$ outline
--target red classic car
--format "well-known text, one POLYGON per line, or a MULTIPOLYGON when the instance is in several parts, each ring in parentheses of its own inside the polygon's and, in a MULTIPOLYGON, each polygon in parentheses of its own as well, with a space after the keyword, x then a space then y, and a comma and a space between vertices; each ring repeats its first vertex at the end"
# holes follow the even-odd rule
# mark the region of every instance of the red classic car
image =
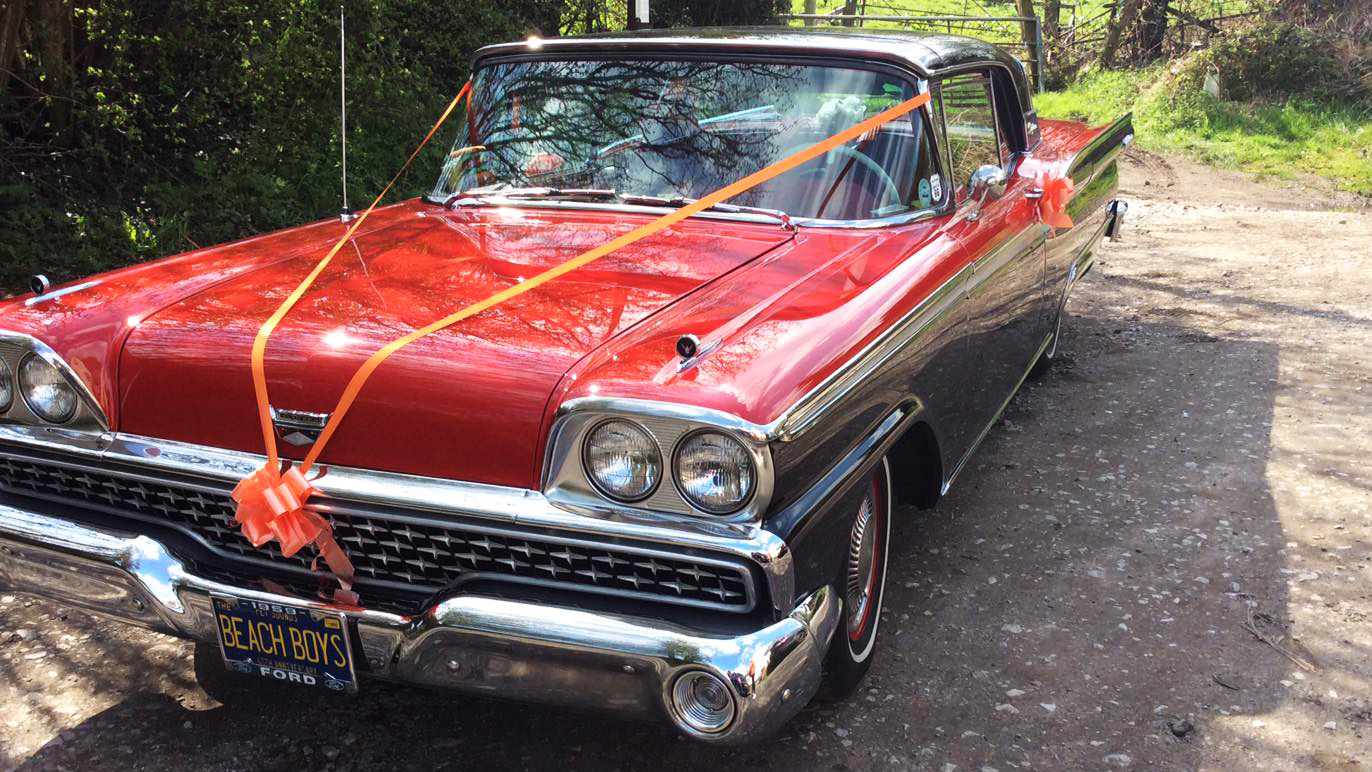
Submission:
POLYGON ((1052 361, 1067 293, 1120 225, 1116 155, 1132 138, 1129 117, 1100 129, 1036 118, 1023 67, 994 46, 966 38, 908 33, 752 29, 668 32, 513 43, 482 48, 444 167, 431 195, 374 210, 273 330, 262 358, 272 423, 262 422, 249 362, 262 324, 354 222, 324 221, 116 271, 9 301, 0 315, 0 585, 197 641, 196 671, 209 690, 249 680, 224 668, 348 692, 368 677, 657 718, 702 741, 737 743, 768 735, 826 686, 833 696, 852 691, 874 661, 894 500, 932 507, 953 481, 1026 376, 1052 361), (302 510, 322 517, 351 566, 353 595, 336 595, 337 577, 313 551, 248 540, 231 492, 266 462, 263 428, 274 427, 285 464, 300 460, 324 433, 333 438, 309 472, 314 492, 302 510), (856 125, 861 135, 607 254, 418 340, 383 361, 341 421, 334 404, 359 365, 382 346, 650 223, 856 125))

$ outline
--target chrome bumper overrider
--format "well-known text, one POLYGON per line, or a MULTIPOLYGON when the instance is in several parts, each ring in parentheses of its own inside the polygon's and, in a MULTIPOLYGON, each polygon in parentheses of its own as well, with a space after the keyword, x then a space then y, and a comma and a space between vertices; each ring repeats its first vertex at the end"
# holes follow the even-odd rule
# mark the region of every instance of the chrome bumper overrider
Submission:
MULTIPOLYGON (((413 617, 368 610, 343 611, 356 625, 367 667, 375 677, 466 692, 555 704, 603 709, 635 717, 664 720, 681 727, 672 704, 672 687, 677 675, 700 669, 723 678, 730 686, 737 709, 732 723, 720 733, 694 736, 711 742, 740 743, 768 735, 802 708, 817 689, 823 655, 838 620, 839 602, 831 588, 823 587, 801 598, 789 615, 752 633, 731 637, 708 634, 650 619, 479 596, 453 597, 413 617)), ((217 640, 208 596, 212 591, 300 606, 328 608, 327 604, 225 585, 193 575, 162 544, 146 536, 89 526, 0 502, 0 588, 30 594, 170 634, 210 642, 217 640)))

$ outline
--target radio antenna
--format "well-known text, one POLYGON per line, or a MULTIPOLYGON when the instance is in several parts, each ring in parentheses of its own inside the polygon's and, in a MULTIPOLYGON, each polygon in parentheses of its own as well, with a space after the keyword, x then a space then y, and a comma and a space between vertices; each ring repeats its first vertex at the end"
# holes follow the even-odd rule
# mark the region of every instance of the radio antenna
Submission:
POLYGON ((340 138, 342 161, 341 165, 342 179, 342 207, 340 220, 345 223, 355 217, 348 206, 347 179, 346 82, 346 50, 345 27, 345 9, 340 5, 340 110, 341 114, 340 129, 340 138))

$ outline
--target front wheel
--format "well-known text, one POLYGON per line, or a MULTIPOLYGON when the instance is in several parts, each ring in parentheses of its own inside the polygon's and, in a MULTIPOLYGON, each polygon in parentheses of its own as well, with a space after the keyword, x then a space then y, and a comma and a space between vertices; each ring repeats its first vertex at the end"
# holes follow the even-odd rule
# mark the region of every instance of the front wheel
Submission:
POLYGON ((826 690, 830 698, 841 698, 855 690, 871 666, 879 622, 886 578, 891 516, 891 488, 889 462, 884 457, 865 480, 865 492, 858 501, 849 537, 849 546, 841 579, 842 611, 840 624, 833 637, 826 660, 826 690))

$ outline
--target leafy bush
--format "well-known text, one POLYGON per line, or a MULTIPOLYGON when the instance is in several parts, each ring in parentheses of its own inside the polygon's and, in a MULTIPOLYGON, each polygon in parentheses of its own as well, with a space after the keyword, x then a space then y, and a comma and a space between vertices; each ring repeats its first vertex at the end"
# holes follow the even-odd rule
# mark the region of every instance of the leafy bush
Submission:
POLYGON ((1214 68, 1218 73, 1224 97, 1236 101, 1267 100, 1299 94, 1325 99, 1344 97, 1361 85, 1348 80, 1335 54, 1335 38, 1320 31, 1287 22, 1267 22, 1254 25, 1219 40, 1211 49, 1190 59, 1189 64, 1195 83, 1205 75, 1201 68, 1214 68))
MULTIPOLYGON (((0 285, 14 286, 35 271, 63 279, 129 261, 144 259, 328 215, 339 209, 337 6, 292 0, 166 0, 154 12, 119 3, 74 8, 64 41, 74 53, 56 60, 41 45, 26 54, 3 95, 4 183, 0 200, 0 285)), ((349 184, 358 201, 379 189, 465 78, 469 53, 490 40, 522 37, 529 30, 499 2, 468 2, 459 20, 442 3, 349 1, 349 184)), ((403 185, 411 193, 425 187, 440 152, 437 146, 403 185)), ((41 42, 52 31, 39 27, 33 36, 41 42)))
MULTIPOLYGON (((0 54, 13 60, 0 62, 0 297, 38 271, 59 280, 333 215, 339 211, 338 5, 301 0, 155 0, 141 3, 109 3, 96 0, 28 0, 0 7, 0 54)), ((364 205, 380 190, 466 78, 471 53, 486 43, 591 29, 627 17, 624 0, 463 0, 457 3, 420 0, 342 0, 348 16, 348 187, 354 207, 364 205)), ((659 0, 653 4, 656 23, 745 23, 765 20, 777 7, 777 0, 659 0)), ((431 187, 452 128, 444 131, 401 181, 392 198, 417 194, 431 187)))
POLYGON ((1041 115, 1051 118, 1068 118, 1100 125, 1132 109, 1139 145, 1150 150, 1182 153, 1216 165, 1277 177, 1313 174, 1332 178, 1342 188, 1372 197, 1372 114, 1354 105, 1299 95, 1245 102, 1215 99, 1201 89, 1196 73, 1204 72, 1188 59, 1167 66, 1159 65, 1140 70, 1098 72, 1079 79, 1064 91, 1045 93, 1035 100, 1041 115))

